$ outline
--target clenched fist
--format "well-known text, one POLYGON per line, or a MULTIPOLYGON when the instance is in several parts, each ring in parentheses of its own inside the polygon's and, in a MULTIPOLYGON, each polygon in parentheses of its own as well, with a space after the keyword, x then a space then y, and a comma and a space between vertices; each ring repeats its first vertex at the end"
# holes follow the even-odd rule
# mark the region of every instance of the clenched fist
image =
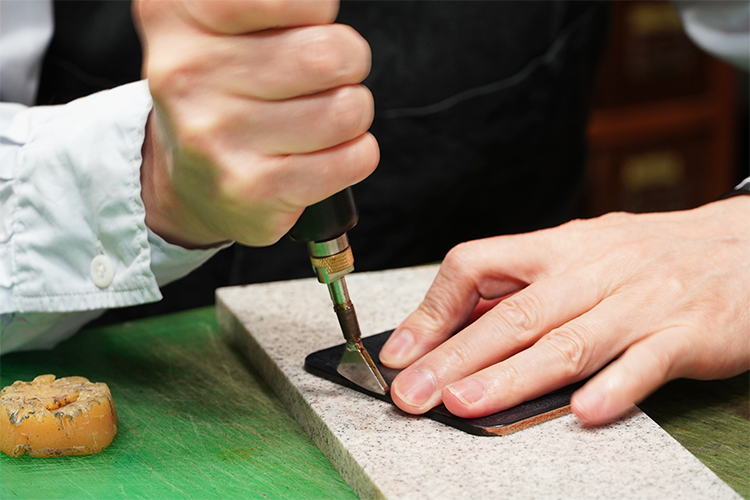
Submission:
POLYGON ((371 55, 367 42, 349 26, 333 24, 339 4, 331 0, 183 0, 139 0, 134 3, 134 13, 144 46, 144 75, 148 80, 155 107, 149 119, 141 173, 147 225, 166 240, 187 247, 202 247, 233 239, 247 245, 272 245, 292 227, 304 208, 366 178, 380 161, 376 140, 368 132, 375 112, 371 93, 360 83, 369 72, 371 55))

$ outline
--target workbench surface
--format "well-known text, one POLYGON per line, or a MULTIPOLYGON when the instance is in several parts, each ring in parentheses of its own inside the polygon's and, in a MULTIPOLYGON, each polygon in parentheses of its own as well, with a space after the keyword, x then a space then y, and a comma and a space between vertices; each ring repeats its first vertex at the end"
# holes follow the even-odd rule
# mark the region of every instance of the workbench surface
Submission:
MULTIPOLYGON (((9 354, 0 358, 0 381, 4 387, 16 380, 30 380, 39 374, 78 375, 110 385, 120 420, 119 433, 112 445, 97 456, 42 458, 0 456, 0 498, 148 499, 187 498, 357 498, 249 364, 225 341, 216 321, 213 307, 101 328, 85 330, 53 350, 9 354)), ((747 373, 724 382, 674 381, 639 406, 743 497, 750 498, 750 381, 747 373)))

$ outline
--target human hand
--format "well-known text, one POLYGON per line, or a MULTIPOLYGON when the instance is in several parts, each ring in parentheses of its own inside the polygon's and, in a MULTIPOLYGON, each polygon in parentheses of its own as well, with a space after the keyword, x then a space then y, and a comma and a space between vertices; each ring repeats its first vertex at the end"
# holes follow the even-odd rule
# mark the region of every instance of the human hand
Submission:
POLYGON ((370 71, 370 51, 367 42, 348 26, 333 24, 339 6, 336 0, 214 0, 141 0, 134 3, 134 13, 144 46, 144 70, 154 102, 143 150, 142 189, 147 225, 168 241, 188 247, 205 246, 232 239, 247 245, 273 244, 291 228, 304 208, 364 179, 374 170, 380 158, 376 140, 367 132, 375 112, 370 90, 359 84, 370 71))
POLYGON ((380 360, 387 366, 404 369, 393 382, 390 395, 399 407, 410 413, 422 413, 443 402, 454 415, 470 418, 492 414, 599 372, 572 396, 571 409, 584 423, 597 424, 613 420, 664 383, 675 378, 715 379, 733 376, 750 368, 750 196, 738 196, 688 211, 634 215, 617 213, 527 234, 497 237, 461 244, 449 252, 422 304, 399 326, 381 351, 380 360))

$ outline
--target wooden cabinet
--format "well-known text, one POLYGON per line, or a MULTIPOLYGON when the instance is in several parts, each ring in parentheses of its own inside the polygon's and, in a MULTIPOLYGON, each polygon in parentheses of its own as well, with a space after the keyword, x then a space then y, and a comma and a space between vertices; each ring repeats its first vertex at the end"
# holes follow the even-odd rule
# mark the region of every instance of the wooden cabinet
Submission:
POLYGON ((588 131, 590 155, 586 215, 593 216, 615 210, 642 212, 691 208, 713 200, 732 187, 735 180, 736 116, 737 107, 735 69, 705 53, 691 42, 685 35, 674 7, 668 2, 636 2, 611 2, 612 24, 610 44, 600 69, 594 107, 588 131))

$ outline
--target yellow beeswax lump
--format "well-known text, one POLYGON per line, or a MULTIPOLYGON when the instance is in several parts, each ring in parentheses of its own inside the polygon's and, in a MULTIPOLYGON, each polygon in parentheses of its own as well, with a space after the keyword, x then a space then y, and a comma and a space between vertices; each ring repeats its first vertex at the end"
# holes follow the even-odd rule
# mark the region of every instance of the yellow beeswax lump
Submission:
POLYGON ((57 380, 54 375, 40 375, 30 382, 17 381, 0 392, 0 451, 11 456, 20 456, 25 453, 37 457, 95 454, 109 446, 117 432, 117 416, 109 387, 103 383, 93 383, 83 377, 65 377, 57 380))

